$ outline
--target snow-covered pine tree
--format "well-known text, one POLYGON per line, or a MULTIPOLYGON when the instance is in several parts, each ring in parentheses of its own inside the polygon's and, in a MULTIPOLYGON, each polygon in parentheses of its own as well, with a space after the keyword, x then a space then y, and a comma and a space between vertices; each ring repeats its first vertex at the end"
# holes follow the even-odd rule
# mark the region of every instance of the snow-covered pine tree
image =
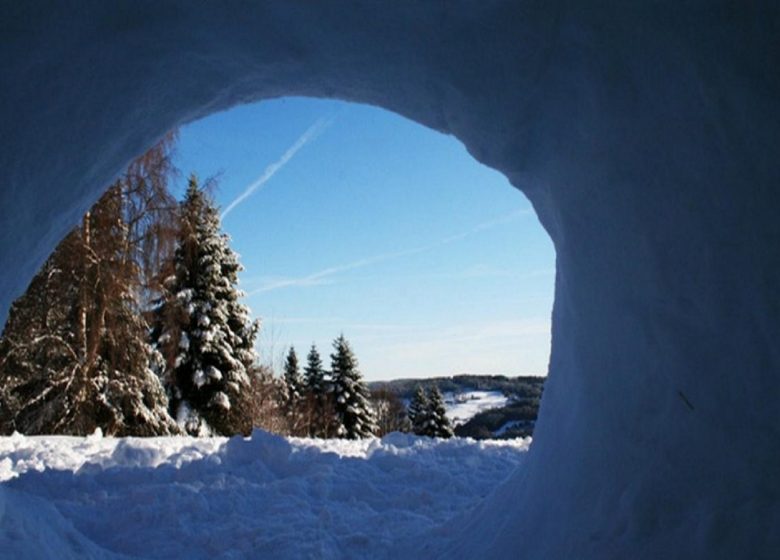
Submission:
POLYGON ((370 393, 357 367, 357 361, 348 342, 342 333, 334 342, 333 346, 335 351, 331 356, 331 370, 333 389, 334 406, 337 422, 337 435, 350 439, 356 439, 374 436, 377 430, 373 411, 370 402, 370 393))
POLYGON ((180 205, 180 235, 173 261, 173 272, 164 282, 164 293, 155 312, 153 340, 166 358, 167 367, 163 376, 169 393, 172 415, 189 433, 230 435, 248 432, 251 428, 247 388, 251 382, 249 372, 256 359, 254 343, 260 324, 250 320, 247 308, 239 301, 243 294, 237 287, 240 266, 237 255, 230 249, 228 236, 220 232, 220 220, 217 209, 210 197, 199 186, 194 174, 190 178, 185 198, 180 205))
POLYGON ((421 385, 417 385, 416 389, 409 406, 408 412, 408 416, 412 426, 412 432, 417 435, 426 435, 430 417, 430 404, 424 389, 421 385))
POLYGON ((287 422, 286 432, 294 436, 309 436, 305 408, 305 393, 304 380, 301 374, 295 349, 291 346, 287 354, 284 364, 282 406, 287 422))
POLYGON ((437 386, 433 386, 428 393, 428 427, 426 435, 431 437, 446 438, 451 438, 454 434, 452 427, 446 414, 443 397, 437 386))
POLYGON ((299 405, 303 395, 304 389, 296 352, 293 346, 291 346, 286 357, 284 367, 284 378, 287 406, 289 410, 293 410, 299 405))
POLYGON ((331 435, 331 428, 333 424, 332 403, 330 392, 330 383, 327 377, 327 373, 324 369, 321 357, 316 345, 312 344, 307 356, 307 361, 303 375, 303 432, 310 437, 318 437, 323 438, 331 435))

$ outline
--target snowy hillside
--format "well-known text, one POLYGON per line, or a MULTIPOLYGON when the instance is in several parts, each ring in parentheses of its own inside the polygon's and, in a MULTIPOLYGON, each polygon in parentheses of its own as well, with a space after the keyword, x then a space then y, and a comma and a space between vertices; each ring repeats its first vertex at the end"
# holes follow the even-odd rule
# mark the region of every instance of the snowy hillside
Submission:
POLYGON ((509 399, 499 391, 467 391, 458 393, 448 392, 444 393, 445 401, 445 405, 448 417, 455 426, 465 423, 479 413, 485 410, 504 407, 508 403, 509 399))
POLYGON ((433 440, 400 434, 360 441, 288 439, 255 430, 251 438, 197 438, 179 437, 139 439, 10 436, 0 439, 0 558, 112 558, 124 555, 155 558, 370 558, 385 557, 392 547, 424 537, 426 545, 435 544, 434 528, 475 506, 522 463, 531 440, 477 442, 463 439, 433 440))

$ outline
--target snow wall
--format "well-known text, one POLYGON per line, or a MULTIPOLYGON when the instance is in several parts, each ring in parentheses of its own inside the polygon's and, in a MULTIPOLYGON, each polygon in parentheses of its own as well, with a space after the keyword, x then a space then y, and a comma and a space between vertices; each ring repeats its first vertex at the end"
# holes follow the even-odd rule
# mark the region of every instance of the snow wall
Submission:
POLYGON ((476 159, 504 173, 532 202, 558 253, 550 371, 535 442, 524 469, 479 511, 451 526, 451 548, 433 554, 490 558, 764 558, 780 549, 780 160, 780 15, 776 2, 527 2, 515 0, 428 2, 187 2, 22 2, 0 4, 0 173, 3 177, 0 198, 0 319, 62 236, 126 164, 169 129, 237 104, 285 95, 329 97, 378 105, 460 139, 476 159))

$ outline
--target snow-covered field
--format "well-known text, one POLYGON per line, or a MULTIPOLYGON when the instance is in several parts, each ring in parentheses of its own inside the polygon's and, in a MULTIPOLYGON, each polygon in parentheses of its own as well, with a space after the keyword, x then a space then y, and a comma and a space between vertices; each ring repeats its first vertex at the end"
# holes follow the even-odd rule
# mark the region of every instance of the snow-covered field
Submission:
POLYGON ((457 426, 466 422, 478 413, 485 410, 504 407, 509 400, 504 394, 499 391, 475 391, 477 390, 454 394, 451 392, 444 393, 445 403, 448 418, 451 420, 452 424, 457 426))
POLYGON ((113 558, 122 556, 168 558, 386 558, 392 548, 421 539, 430 545, 438 533, 431 530, 475 506, 522 463, 531 440, 477 441, 463 439, 433 440, 401 434, 360 441, 294 439, 255 431, 251 438, 168 438, 38 437, 15 436, 0 438, 0 558, 113 558))

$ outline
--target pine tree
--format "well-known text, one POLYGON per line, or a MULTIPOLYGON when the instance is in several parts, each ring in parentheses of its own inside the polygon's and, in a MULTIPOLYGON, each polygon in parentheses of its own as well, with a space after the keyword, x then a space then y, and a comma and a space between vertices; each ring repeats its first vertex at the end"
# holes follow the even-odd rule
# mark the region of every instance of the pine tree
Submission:
POLYGON ((410 404, 408 412, 409 419, 411 423, 413 433, 417 435, 426 435, 430 417, 430 404, 427 396, 422 386, 418 384, 410 404))
POLYGON ((307 356, 307 364, 304 370, 304 381, 305 391, 313 395, 319 396, 326 394, 326 384, 325 373, 321 358, 316 346, 313 343, 307 356))
POLYGON ((284 368, 284 378, 286 393, 286 399, 288 408, 292 410, 298 406, 303 396, 303 380, 301 376, 297 356, 294 347, 291 346, 286 358, 284 368))
POLYGON ((294 347, 291 347, 286 357, 284 366, 283 383, 282 406, 286 420, 286 432, 294 436, 303 436, 308 435, 308 427, 305 426, 306 422, 305 406, 304 381, 301 375, 297 357, 294 347))
POLYGON ((171 402, 171 410, 178 423, 192 434, 214 433, 224 435, 249 432, 251 419, 247 411, 246 392, 250 382, 249 372, 256 358, 253 344, 260 324, 250 321, 247 308, 238 300, 244 295, 236 288, 241 267, 236 254, 230 249, 228 236, 220 232, 220 221, 217 209, 210 198, 199 187, 195 175, 190 177, 186 197, 180 205, 180 231, 178 245, 173 258, 173 272, 164 282, 164 293, 156 310, 153 339, 166 358, 167 364, 164 376, 171 402))
POLYGON ((429 437, 449 438, 453 437, 454 433, 446 413, 443 396, 437 386, 433 386, 428 393, 428 433, 429 437))
POLYGON ((412 430, 415 434, 429 437, 450 438, 454 433, 446 413, 443 397, 437 386, 433 386, 426 394, 422 386, 418 385, 409 407, 408 415, 412 425, 412 430))
POLYGON ((335 351, 331 356, 331 370, 335 412, 338 423, 337 434, 348 439, 356 439, 374 436, 377 430, 373 411, 370 404, 370 393, 357 367, 357 361, 348 342, 342 333, 334 342, 333 346, 335 351))
POLYGON ((303 401, 304 431, 309 437, 326 437, 331 436, 333 420, 332 405, 329 382, 326 376, 321 357, 314 343, 307 354, 307 361, 303 376, 304 402, 303 401))

